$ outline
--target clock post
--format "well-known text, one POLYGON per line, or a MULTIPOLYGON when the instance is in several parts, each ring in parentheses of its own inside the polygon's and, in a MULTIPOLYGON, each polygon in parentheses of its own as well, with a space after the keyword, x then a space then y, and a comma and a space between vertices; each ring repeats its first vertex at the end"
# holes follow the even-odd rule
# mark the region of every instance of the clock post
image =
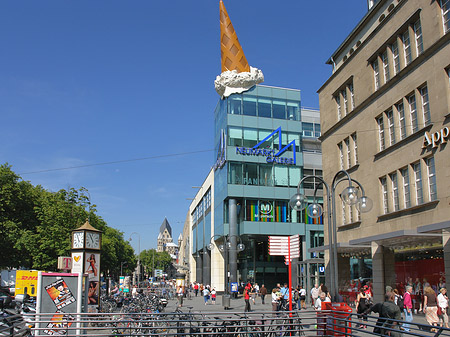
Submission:
POLYGON ((96 229, 86 221, 84 225, 72 231, 71 249, 72 261, 72 272, 84 274, 87 278, 88 296, 87 300, 88 308, 88 312, 96 312, 99 305, 100 291, 100 264, 101 244, 102 232, 96 229))

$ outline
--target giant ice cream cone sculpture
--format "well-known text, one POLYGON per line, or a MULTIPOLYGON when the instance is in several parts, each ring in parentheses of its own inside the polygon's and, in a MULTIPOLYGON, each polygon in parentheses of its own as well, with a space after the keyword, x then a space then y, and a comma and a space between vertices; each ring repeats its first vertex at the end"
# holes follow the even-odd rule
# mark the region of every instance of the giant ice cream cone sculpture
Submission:
POLYGON ((235 70, 238 72, 249 72, 250 68, 233 26, 227 12, 222 0, 220 2, 220 21, 221 43, 221 50, 222 72, 235 70))
POLYGON ((232 24, 222 0, 220 0, 220 20, 221 42, 221 59, 222 71, 221 75, 216 77, 215 84, 216 91, 222 98, 227 97, 232 94, 244 92, 254 86, 255 84, 263 82, 264 78, 261 70, 249 66, 232 24))

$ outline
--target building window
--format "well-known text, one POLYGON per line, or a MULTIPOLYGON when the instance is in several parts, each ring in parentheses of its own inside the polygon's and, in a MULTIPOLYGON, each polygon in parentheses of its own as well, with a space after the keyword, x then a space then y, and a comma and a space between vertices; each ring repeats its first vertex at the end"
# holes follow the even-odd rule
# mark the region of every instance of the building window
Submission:
POLYGON ((350 168, 351 166, 351 153, 350 142, 349 138, 347 138, 343 141, 345 142, 347 157, 347 168, 350 168))
POLYGON ((385 82, 388 82, 390 79, 389 65, 388 58, 387 49, 381 56, 383 67, 384 76, 385 82))
POLYGON ((258 116, 260 117, 264 117, 271 118, 272 116, 272 110, 271 112, 272 106, 271 102, 272 103, 270 99, 258 98, 258 116))
POLYGON ((393 112, 394 111, 390 110, 386 112, 386 117, 387 115, 389 129, 390 145, 396 144, 394 143, 396 142, 395 135, 395 128, 394 121, 393 112))
POLYGON ((392 186, 392 196, 394 212, 399 210, 399 195, 398 186, 397 173, 395 172, 390 175, 392 186))
POLYGON ((358 164, 358 152, 357 141, 357 137, 356 133, 355 133, 351 135, 353 141, 353 145, 354 157, 355 165, 358 164))
POLYGON ((443 19, 444 33, 444 34, 448 32, 450 29, 450 0, 441 0, 441 6, 443 19))
POLYGON ((388 213, 389 211, 388 192, 387 186, 387 182, 386 177, 381 177, 380 180, 382 194, 383 208, 384 214, 388 213))
POLYGON ((241 113, 241 105, 242 103, 241 96, 237 96, 233 95, 228 99, 229 107, 229 114, 233 114, 240 115, 241 113))
POLYGON ((411 207, 410 194, 409 176, 408 167, 401 169, 402 180, 403 186, 403 191, 404 207, 407 208, 411 207))
POLYGON ((380 151, 383 151, 385 148, 385 144, 384 129, 383 116, 381 116, 376 119, 376 121, 378 126, 379 140, 379 147, 380 151))
POLYGON ((244 96, 243 97, 243 114, 245 115, 252 116, 256 116, 257 114, 257 101, 256 97, 244 96))
POLYGON ((404 54, 405 66, 409 64, 412 60, 411 49, 409 34, 409 32, 407 29, 407 31, 403 33, 402 38, 404 54))
POLYGON ((427 87, 425 86, 419 90, 421 95, 422 103, 423 119, 425 127, 426 126, 431 124, 431 117, 429 103, 429 99, 427 87))
POLYGON ((309 123, 303 122, 302 124, 303 132, 303 136, 308 137, 313 137, 314 135, 314 125, 313 123, 309 123))
POLYGON ((342 212, 342 222, 343 224, 347 224, 346 215, 346 205, 342 199, 341 198, 342 212))
POLYGON ((399 53, 398 46, 398 42, 396 41, 391 45, 391 49, 393 57, 394 73, 395 76, 400 70, 399 53))
POLYGON ((343 99, 344 111, 344 115, 345 117, 348 113, 348 103, 346 90, 345 89, 341 91, 341 92, 343 99))
POLYGON ((273 118, 278 119, 286 119, 286 103, 282 101, 273 100, 273 118))
POLYGON ((229 140, 229 146, 242 146, 243 144, 242 134, 243 134, 242 128, 238 127, 234 127, 230 126, 228 130, 229 140))
POLYGON ((349 90, 350 94, 351 109, 353 110, 355 108, 354 93, 354 88, 352 83, 348 85, 349 90))
POLYGON ((340 160, 340 166, 341 170, 344 169, 344 159, 343 148, 342 143, 339 143, 338 145, 340 160))
POLYGON ((379 70, 378 59, 377 59, 372 63, 372 67, 374 72, 374 76, 375 90, 378 90, 380 86, 380 77, 379 70))
POLYGON ((338 119, 339 121, 342 117, 341 110, 340 100, 340 96, 338 95, 337 95, 336 94, 335 99, 337 109, 337 113, 338 119))
POLYGON ((314 137, 319 138, 321 135, 321 131, 320 124, 314 124, 314 137))
POLYGON ((420 162, 413 164, 414 175, 415 183, 416 200, 416 204, 418 205, 423 203, 423 193, 422 184, 421 169, 420 162))
POLYGON ((423 51, 423 40, 421 26, 420 20, 417 20, 414 24, 413 26, 414 30, 416 45, 416 50, 417 56, 420 55, 423 51))
POLYGON ((295 102, 287 102, 287 108, 288 118, 289 120, 293 120, 300 121, 300 113, 299 104, 295 102))
POLYGON ((410 112, 410 116, 412 131, 412 133, 415 133, 417 130, 418 132, 418 121, 417 116, 416 101, 415 96, 413 93, 412 95, 408 97, 408 100, 410 112))
POLYGON ((427 171, 428 176, 429 194, 429 200, 432 201, 436 200, 437 198, 436 178, 434 157, 431 157, 426 159, 427 171))
POLYGON ((400 139, 402 139, 406 138, 406 123, 404 110, 404 106, 402 102, 397 104, 396 105, 396 109, 398 113, 399 123, 400 135, 400 139))

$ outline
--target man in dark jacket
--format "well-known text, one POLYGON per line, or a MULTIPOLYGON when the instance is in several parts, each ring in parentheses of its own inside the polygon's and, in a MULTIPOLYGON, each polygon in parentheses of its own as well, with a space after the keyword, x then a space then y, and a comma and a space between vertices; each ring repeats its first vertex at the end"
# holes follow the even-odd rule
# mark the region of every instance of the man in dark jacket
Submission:
POLYGON ((263 283, 259 291, 261 296, 262 304, 265 304, 265 297, 267 294, 267 289, 266 289, 264 284, 263 283))
POLYGON ((399 308, 394 302, 395 295, 391 292, 387 292, 385 296, 385 302, 376 304, 370 307, 369 311, 375 312, 379 314, 379 318, 377 322, 373 332, 378 334, 385 335, 389 335, 392 337, 401 337, 401 333, 399 331, 399 322, 393 321, 394 320, 402 320, 401 312, 399 308))

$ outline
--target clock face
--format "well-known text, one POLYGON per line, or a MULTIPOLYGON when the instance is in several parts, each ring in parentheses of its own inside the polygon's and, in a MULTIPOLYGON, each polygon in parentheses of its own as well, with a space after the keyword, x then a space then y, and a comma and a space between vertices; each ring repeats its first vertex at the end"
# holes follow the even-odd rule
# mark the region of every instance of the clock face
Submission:
POLYGON ((87 232, 86 235, 86 248, 96 249, 100 249, 100 234, 98 233, 87 232))
POLYGON ((79 248, 83 248, 84 246, 84 232, 77 232, 73 233, 73 247, 74 249, 79 248))

